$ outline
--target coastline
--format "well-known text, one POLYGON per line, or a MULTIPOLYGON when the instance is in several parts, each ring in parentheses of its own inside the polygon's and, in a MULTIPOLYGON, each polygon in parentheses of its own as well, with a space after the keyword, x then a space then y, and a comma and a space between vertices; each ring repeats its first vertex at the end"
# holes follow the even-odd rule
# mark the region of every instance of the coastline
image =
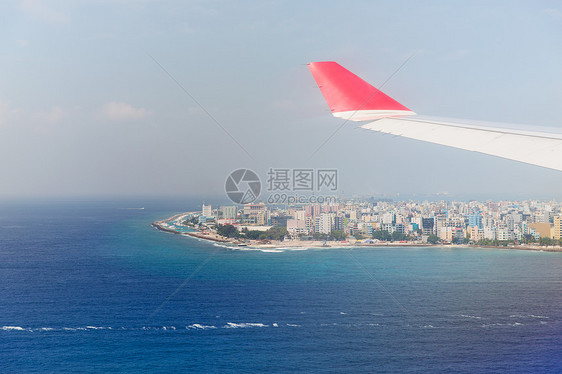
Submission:
POLYGON ((182 225, 185 229, 190 229, 194 231, 182 231, 177 229, 177 225, 180 225, 184 218, 193 212, 186 212, 184 213, 180 213, 166 219, 153 222, 151 225, 152 226, 159 230, 170 233, 188 236, 209 241, 223 243, 229 242, 229 240, 218 235, 209 233, 210 234, 205 234, 195 229, 188 226, 182 225), (174 229, 169 224, 170 222, 174 222, 174 229))
POLYGON ((311 241, 290 240, 280 241, 268 241, 268 243, 258 240, 251 240, 244 242, 243 246, 239 246, 242 242, 236 239, 223 237, 214 233, 201 231, 189 226, 182 224, 186 217, 197 212, 184 212, 165 219, 154 222, 150 225, 161 231, 169 233, 177 234, 211 242, 223 244, 233 249, 288 249, 292 248, 297 249, 316 249, 339 248, 361 248, 370 247, 374 248, 387 247, 407 247, 411 248, 432 247, 459 248, 505 249, 551 252, 562 252, 562 247, 558 246, 519 245, 497 246, 466 244, 435 244, 412 242, 401 243, 397 242, 368 243, 344 242, 337 242, 311 241))

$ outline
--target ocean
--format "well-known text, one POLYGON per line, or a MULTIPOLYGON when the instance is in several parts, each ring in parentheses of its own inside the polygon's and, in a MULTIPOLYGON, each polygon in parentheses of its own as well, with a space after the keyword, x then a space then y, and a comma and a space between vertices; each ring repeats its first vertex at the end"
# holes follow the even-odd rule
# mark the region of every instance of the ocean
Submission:
POLYGON ((416 248, 339 248, 276 251, 232 250, 192 238, 157 231, 150 223, 183 211, 195 210, 196 203, 163 200, 137 201, 131 199, 108 201, 55 201, 4 202, 0 204, 0 373, 67 372, 215 372, 415 373, 420 372, 491 373, 558 373, 562 371, 562 253, 492 249, 416 248))

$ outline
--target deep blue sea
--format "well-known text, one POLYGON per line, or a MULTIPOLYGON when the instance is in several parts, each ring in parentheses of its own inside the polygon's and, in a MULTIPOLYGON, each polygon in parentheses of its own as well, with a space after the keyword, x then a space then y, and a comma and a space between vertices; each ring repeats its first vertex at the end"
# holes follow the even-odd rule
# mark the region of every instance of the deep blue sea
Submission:
POLYGON ((118 200, 0 203, 0 373, 13 372, 241 372, 404 373, 415 372, 498 373, 561 373, 562 365, 562 254, 516 250, 435 248, 327 249, 273 252, 230 250, 191 238, 158 231, 149 225, 155 220, 196 208, 188 202, 118 200))

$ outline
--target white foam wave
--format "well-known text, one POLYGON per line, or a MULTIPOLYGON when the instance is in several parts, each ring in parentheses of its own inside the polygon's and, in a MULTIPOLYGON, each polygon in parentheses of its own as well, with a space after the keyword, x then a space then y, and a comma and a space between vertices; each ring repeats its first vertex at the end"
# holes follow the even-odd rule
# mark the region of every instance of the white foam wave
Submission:
MULTIPOLYGON (((178 329, 177 327, 172 325, 162 326, 141 326, 135 327, 127 326, 116 327, 106 326, 93 326, 93 325, 69 327, 26 327, 6 325, 0 328, 0 331, 44 332, 80 332, 78 331, 90 332, 107 330, 146 331, 174 331, 178 329)), ((278 328, 283 326, 278 323, 267 324, 254 322, 244 322, 240 323, 228 322, 222 326, 208 325, 197 323, 185 326, 185 330, 227 329, 250 328, 260 328, 273 327, 278 328)), ((287 323, 283 325, 289 327, 300 327, 303 325, 297 324, 287 323)), ((324 324, 321 326, 336 326, 341 324, 335 323, 330 324, 324 324)), ((377 323, 366 324, 372 326, 382 326, 377 323)))
POLYGON ((22 328, 24 327, 16 326, 4 326, 3 325, 2 330, 7 331, 25 331, 26 329, 22 328))
POLYGON ((549 317, 545 316, 538 315, 534 315, 530 314, 529 317, 533 318, 544 319, 549 319, 549 317))
POLYGON ((187 328, 185 329, 199 329, 203 330, 208 329, 216 329, 216 326, 210 325, 205 325, 199 324, 195 323, 197 324, 193 324, 185 327, 187 328))
POLYGON ((237 323, 227 322, 227 324, 222 328, 242 328, 261 327, 267 327, 269 326, 262 323, 237 323))
POLYGON ((530 314, 526 315, 518 314, 508 316, 511 318, 530 318, 545 319, 549 319, 549 317, 548 316, 536 315, 530 314))
POLYGON ((288 248, 271 248, 251 247, 252 246, 244 247, 233 247, 229 246, 225 248, 227 248, 232 250, 247 251, 259 252, 268 253, 283 253, 288 248))
POLYGON ((239 248, 232 246, 234 245, 229 245, 217 242, 214 242, 212 246, 219 247, 232 250, 234 249, 238 249, 239 248))
POLYGON ((3 326, 0 330, 9 331, 16 331, 39 332, 63 331, 75 331, 98 330, 111 330, 113 327, 90 326, 80 327, 58 327, 60 328, 48 327, 26 328, 18 326, 3 326))
POLYGON ((482 319, 482 317, 470 315, 466 315, 462 314, 459 316, 462 317, 472 319, 482 319))
POLYGON ((502 323, 484 324, 482 326, 483 328, 492 327, 500 327, 509 326, 514 327, 518 326, 522 326, 525 324, 518 322, 514 322, 516 323, 502 323))

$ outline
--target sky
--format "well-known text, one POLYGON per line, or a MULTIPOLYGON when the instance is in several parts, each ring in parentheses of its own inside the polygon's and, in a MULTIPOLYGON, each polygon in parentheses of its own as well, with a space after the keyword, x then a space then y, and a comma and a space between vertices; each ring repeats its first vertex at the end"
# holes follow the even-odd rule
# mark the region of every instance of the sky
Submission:
POLYGON ((338 194, 387 197, 446 196, 481 199, 494 198, 518 199, 522 198, 562 199, 562 172, 428 143, 375 133, 358 128, 359 123, 347 123, 313 155, 315 151, 343 122, 333 118, 305 64, 312 61, 335 60, 377 87, 391 76, 383 91, 419 114, 562 128, 562 6, 559 1, 306 1, 187 1, 113 0, 53 1, 22 0, 0 2, 0 198, 112 196, 224 196, 224 183, 230 171, 248 167, 263 177, 269 168, 335 168, 339 174, 338 194))

